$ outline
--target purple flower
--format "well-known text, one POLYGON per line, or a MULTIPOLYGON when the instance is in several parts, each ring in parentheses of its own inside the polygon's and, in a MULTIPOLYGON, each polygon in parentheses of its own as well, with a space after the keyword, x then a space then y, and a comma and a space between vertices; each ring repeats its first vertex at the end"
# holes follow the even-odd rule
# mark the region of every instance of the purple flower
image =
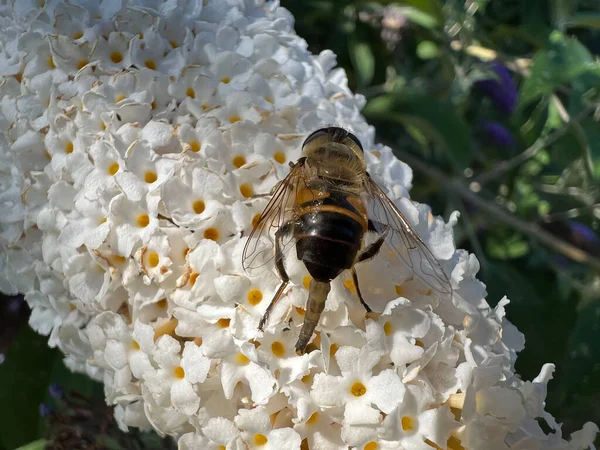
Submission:
POLYGON ((496 74, 496 78, 475 81, 474 88, 490 98, 497 110, 506 116, 510 116, 517 102, 517 88, 507 68, 499 62, 493 62, 488 67, 496 74))
POLYGON ((589 250, 600 245, 600 239, 596 233, 590 228, 586 225, 580 222, 576 221, 568 221, 569 227, 572 233, 574 243, 579 247, 583 249, 589 250))
POLYGON ((39 406, 39 414, 41 417, 45 417, 52 413, 54 410, 54 408, 52 406, 42 403, 39 406))
POLYGON ((497 122, 489 121, 481 121, 480 123, 481 127, 487 138, 495 144, 500 147, 509 148, 513 148, 516 144, 515 140, 510 131, 506 129, 503 125, 497 122))
POLYGON ((53 398, 58 399, 62 398, 62 397, 64 393, 63 388, 59 385, 55 383, 51 383, 48 389, 50 394, 53 398))

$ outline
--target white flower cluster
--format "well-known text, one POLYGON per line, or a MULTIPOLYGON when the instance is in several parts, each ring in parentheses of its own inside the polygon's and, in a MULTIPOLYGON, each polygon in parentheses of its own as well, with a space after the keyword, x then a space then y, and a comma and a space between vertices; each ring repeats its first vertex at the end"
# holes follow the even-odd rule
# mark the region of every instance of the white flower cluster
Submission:
MULTIPOLYGON (((328 51, 314 57, 292 29, 292 16, 275 2, 244 0, 12 0, 0 5, 1 44, 0 129, 0 289, 7 293, 23 292, 32 310, 30 325, 65 353, 68 366, 103 381, 107 399, 122 427, 149 427, 179 438, 179 449, 452 449, 588 449, 598 428, 591 423, 564 441, 559 425, 544 409, 547 382, 552 378, 553 365, 545 365, 537 379, 524 383, 513 370, 517 352, 523 348, 524 338, 505 318, 506 299, 493 309, 485 301, 485 287, 474 277, 480 267, 474 256, 453 247, 452 226, 432 217, 428 207, 407 200, 412 172, 385 147, 374 144, 374 131, 359 114, 365 99, 349 92, 344 71, 335 67, 335 55, 328 51), (294 351, 310 280, 300 264, 290 270, 293 283, 273 312, 264 333, 256 328, 279 282, 275 273, 257 278, 248 277, 241 268, 241 253, 247 237, 268 199, 250 199, 254 193, 265 193, 289 171, 288 162, 297 160, 305 134, 328 123, 349 127, 364 144, 371 175, 393 198, 443 264, 455 290, 452 301, 440 302, 410 280, 394 287, 398 298, 367 317, 357 300, 352 280, 336 280, 309 351, 300 357, 294 351), (547 435, 537 421, 544 421, 553 430, 547 435)), ((375 287, 386 284, 381 277, 369 280, 375 287)))

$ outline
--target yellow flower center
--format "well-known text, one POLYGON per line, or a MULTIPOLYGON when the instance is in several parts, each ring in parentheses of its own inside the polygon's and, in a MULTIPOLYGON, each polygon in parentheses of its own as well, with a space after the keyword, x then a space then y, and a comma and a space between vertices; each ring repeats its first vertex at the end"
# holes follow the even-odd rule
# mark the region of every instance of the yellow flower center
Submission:
POLYGON ((253 194, 253 190, 251 186, 247 184, 242 184, 240 187, 240 193, 241 193, 243 197, 248 198, 252 196, 253 194))
POLYGON ((148 214, 139 214, 137 218, 137 222, 138 226, 143 228, 149 225, 150 218, 149 218, 148 214))
POLYGON ((165 309, 167 307, 168 303, 166 299, 164 298, 163 298, 156 303, 157 307, 162 308, 160 309, 165 309))
POLYGON ((271 348, 272 352, 276 357, 281 358, 285 355, 285 349, 284 345, 280 342, 279 341, 275 341, 271 344, 271 348))
POLYGON ((172 40, 169 41, 169 42, 172 48, 177 48, 179 46, 178 43, 172 40))
POLYGON ((199 275, 200 274, 196 272, 192 272, 194 273, 191 273, 189 279, 189 283, 192 285, 194 285, 199 275))
POLYGON ((330 357, 333 357, 335 355, 339 348, 339 345, 335 343, 332 343, 330 347, 330 357))
POLYGON ((134 349, 136 350, 140 350, 141 347, 140 346, 137 341, 133 340, 132 340, 131 344, 134 349))
POLYGON ((72 153, 74 149, 74 145, 73 142, 69 141, 65 143, 65 152, 66 154, 70 154, 72 153))
POLYGON ((81 39, 79 38, 83 37, 83 33, 82 31, 78 31, 74 33, 72 37, 74 40, 81 39))
POLYGON ((154 183, 157 179, 157 175, 155 172, 151 171, 146 171, 145 175, 144 173, 144 178, 145 182, 149 184, 154 183))
POLYGON ((52 56, 49 56, 47 62, 48 67, 51 69, 55 69, 56 67, 56 66, 53 60, 52 56))
POLYGON ((275 161, 281 164, 284 164, 286 161, 286 157, 284 153, 282 152, 276 152, 274 155, 274 157, 275 161))
POLYGON ((228 84, 231 80, 230 78, 225 76, 220 79, 221 82, 225 84, 228 84))
POLYGON ((262 301, 263 297, 262 293, 259 289, 254 289, 249 291, 247 295, 248 303, 253 306, 257 305, 262 301))
POLYGON ((156 70, 157 65, 156 64, 153 60, 148 60, 145 62, 145 66, 150 69, 152 70, 156 70))
POLYGON ((229 327, 230 323, 231 320, 227 318, 222 318, 217 321, 217 325, 221 328, 225 328, 229 327))
POLYGON ((357 382, 353 383, 350 389, 351 394, 355 396, 355 397, 359 397, 363 396, 366 392, 367 390, 363 383, 357 381, 357 382))
POLYGON ((306 423, 309 424, 313 424, 317 421, 319 417, 319 413, 318 412, 314 412, 309 418, 306 423))
POLYGON ((371 441, 364 446, 364 450, 377 450, 379 449, 379 445, 376 442, 372 441, 371 441))
POLYGON ((77 69, 80 70, 88 64, 90 62, 86 59, 82 59, 84 60, 80 60, 77 64, 77 69))
POLYGON ((162 336, 167 334, 172 336, 175 335, 175 330, 177 326, 178 322, 176 318, 173 318, 164 322, 155 329, 154 340, 158 340, 162 336))
POLYGON ((268 441, 267 437, 265 435, 261 434, 255 434, 253 438, 256 445, 262 446, 266 444, 268 441))
POLYGON ((123 100, 126 99, 126 96, 122 94, 120 94, 115 97, 115 103, 118 103, 123 100))
POLYGON ((176 378, 183 379, 185 376, 185 372, 183 368, 184 367, 178 366, 174 369, 174 375, 176 378))
POLYGON ((233 165, 237 168, 239 168, 246 164, 246 160, 244 156, 240 155, 233 157, 233 165))
MULTIPOLYGON (((126 260, 126 258, 120 255, 113 255, 113 259, 115 263, 123 264, 126 260)), ((103 218, 101 222, 103 223, 106 222, 107 218, 103 218)))
POLYGON ((247 365, 250 361, 248 357, 241 353, 237 353, 239 354, 236 354, 235 359, 236 364, 243 366, 247 365))
POLYGON ((194 99, 196 96, 194 89, 190 87, 188 87, 186 91, 186 95, 191 98, 194 99))
POLYGON ((416 423, 415 419, 409 416, 403 416, 401 419, 401 426, 403 431, 411 431, 415 428, 416 424, 416 423))
POLYGON ((198 200, 193 203, 193 209, 196 214, 201 214, 205 209, 205 204, 203 200, 198 200))
POLYGON ((389 321, 384 323, 383 328, 384 332, 386 336, 390 336, 391 335, 393 331, 393 327, 391 323, 389 321))
POLYGON ((197 152, 201 150, 201 145, 199 141, 195 140, 194 140, 189 143, 189 144, 193 152, 197 152))
POLYGON ((349 291, 353 293, 356 292, 355 284, 354 284, 353 280, 349 279, 346 279, 343 284, 349 291))
POLYGON ((112 53, 111 51, 110 57, 111 61, 116 64, 122 62, 123 58, 123 55, 118 51, 113 51, 112 53))
POLYGON ((215 228, 209 228, 204 231, 204 237, 205 239, 209 239, 215 241, 217 241, 219 237, 219 231, 215 228))
POLYGON ((154 110, 157 108, 157 103, 154 101, 152 101, 151 104, 151 109, 154 110))
POLYGON ((155 252, 150 252, 148 255, 148 265, 152 268, 156 267, 159 263, 159 255, 155 252))
POLYGON ((236 115, 234 115, 229 118, 230 123, 232 123, 232 124, 242 120, 240 116, 236 115))
POLYGON ((119 168, 119 166, 118 162, 114 162, 109 165, 108 170, 109 175, 113 176, 114 175, 118 172, 119 168))

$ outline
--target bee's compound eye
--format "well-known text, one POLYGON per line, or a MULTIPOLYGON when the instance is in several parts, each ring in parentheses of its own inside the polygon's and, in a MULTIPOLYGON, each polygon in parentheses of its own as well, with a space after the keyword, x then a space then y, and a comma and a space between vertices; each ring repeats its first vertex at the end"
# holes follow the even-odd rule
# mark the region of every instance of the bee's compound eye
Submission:
POLYGON ((328 127, 326 128, 321 128, 311 133, 305 140, 303 144, 303 147, 307 145, 310 142, 320 137, 325 136, 332 134, 329 130, 334 127, 328 127))
POLYGON ((353 134, 349 132, 347 132, 347 134, 346 138, 354 142, 361 151, 362 152, 364 152, 364 150, 358 138, 353 134))

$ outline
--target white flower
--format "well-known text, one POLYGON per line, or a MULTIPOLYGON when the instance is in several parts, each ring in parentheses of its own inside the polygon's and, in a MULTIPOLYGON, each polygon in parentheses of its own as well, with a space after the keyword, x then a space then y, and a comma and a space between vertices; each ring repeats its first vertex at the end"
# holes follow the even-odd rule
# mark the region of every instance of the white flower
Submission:
POLYGON ((373 369, 379 361, 382 354, 364 346, 361 350, 354 347, 342 347, 334 354, 342 375, 338 377, 321 374, 315 374, 311 395, 316 404, 322 407, 328 407, 345 406, 344 417, 344 422, 350 425, 359 424, 373 424, 379 420, 379 412, 370 406, 375 405, 379 411, 388 414, 403 400, 405 388, 395 371, 391 369, 385 369, 373 377, 373 369))
POLYGON ((231 399, 233 396, 233 391, 239 381, 247 384, 250 389, 253 402, 260 405, 266 403, 271 395, 275 392, 276 386, 276 381, 271 372, 258 364, 259 361, 254 346, 245 342, 244 344, 237 346, 237 353, 233 353, 229 355, 223 360, 221 368, 221 380, 226 399, 231 399))
POLYGON ((427 449, 427 444, 423 441, 427 440, 442 448, 446 446, 452 430, 458 427, 459 423, 454 420, 448 406, 444 406, 430 409, 423 408, 431 401, 426 392, 416 386, 409 385, 402 402, 382 421, 382 435, 386 440, 399 442, 404 449, 427 449))
POLYGON ((266 409, 262 407, 258 407, 251 410, 240 410, 234 422, 241 431, 241 435, 248 448, 253 449, 277 450, 282 449, 299 450, 301 441, 300 437, 292 428, 285 428, 273 429, 266 409))
POLYGON ((241 450, 244 445, 240 436, 240 432, 232 422, 223 417, 210 419, 202 429, 204 436, 193 433, 189 433, 181 437, 178 442, 179 450, 192 450, 200 448, 214 450, 220 450, 224 448, 228 450, 241 450))
POLYGON ((352 94, 331 50, 313 56, 293 30, 293 17, 276 2, 236 0, 111 0, 72 3, 48 0, 44 2, 16 1, 0 7, 0 76, 0 290, 12 294, 23 293, 31 308, 30 325, 64 353, 67 366, 102 382, 120 428, 138 427, 177 437, 181 449, 209 448, 235 450, 250 448, 356 450, 456 448, 581 449, 591 446, 598 428, 589 423, 565 441, 559 425, 545 409, 546 389, 554 366, 547 365, 533 382, 522 382, 513 368, 525 339, 505 318, 506 298, 493 309, 487 304, 485 286, 475 278, 480 266, 474 255, 455 248, 452 236, 456 213, 445 223, 408 198, 413 173, 389 148, 375 143, 375 130, 359 115, 366 98, 352 94), (262 331, 257 327, 281 281, 270 262, 262 274, 244 273, 242 251, 269 198, 265 195, 289 173, 289 163, 299 160, 305 134, 332 123, 349 128, 362 142, 370 174, 412 223, 451 279, 454 298, 443 299, 423 286, 407 265, 385 264, 381 258, 357 266, 361 287, 374 311, 367 316, 348 275, 335 279, 306 355, 298 356, 293 349, 306 312, 310 276, 291 245, 284 262, 290 281, 262 331), (536 420, 543 418, 553 431, 546 433, 536 420))
POLYGON ((201 350, 194 342, 186 342, 181 356, 179 356, 180 351, 180 344, 169 335, 164 335, 158 341, 152 356, 159 368, 152 370, 146 371, 143 376, 149 391, 158 399, 168 397, 176 410, 185 415, 194 415, 199 408, 200 400, 196 387, 205 380, 208 374, 211 364, 209 359, 203 355, 201 350))

